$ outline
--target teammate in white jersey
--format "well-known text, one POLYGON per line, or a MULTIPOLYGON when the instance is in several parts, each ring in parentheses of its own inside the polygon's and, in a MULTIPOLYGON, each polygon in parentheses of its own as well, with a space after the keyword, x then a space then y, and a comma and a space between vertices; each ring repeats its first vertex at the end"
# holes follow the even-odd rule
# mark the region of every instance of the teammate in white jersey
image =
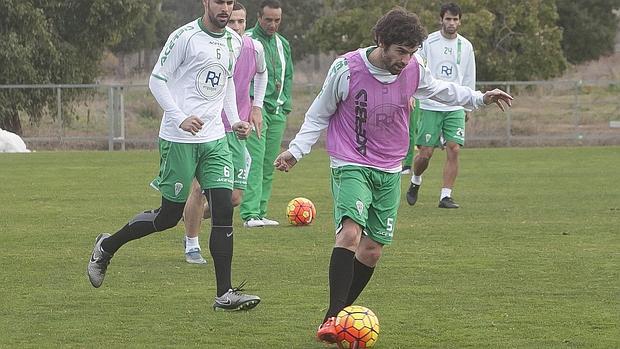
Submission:
POLYGON ((231 267, 233 248, 232 214, 231 195, 233 182, 231 153, 226 140, 221 115, 224 108, 233 130, 239 138, 246 138, 250 131, 249 122, 240 121, 235 102, 235 88, 232 76, 241 43, 239 35, 226 27, 234 5, 234 0, 203 0, 204 15, 180 28, 171 34, 156 63, 149 82, 150 89, 164 111, 159 133, 160 163, 160 174, 151 184, 163 194, 160 208, 139 213, 115 234, 100 234, 96 239, 87 270, 90 282, 95 287, 100 287, 111 259, 120 247, 130 241, 176 226, 182 216, 193 178, 197 178, 211 204, 212 226, 210 241, 210 251, 214 261, 217 289, 213 306, 215 310, 234 310, 251 309, 261 301, 259 297, 241 293, 241 286, 233 288, 231 282, 231 267))
MULTIPOLYGON (((414 205, 418 198, 418 191, 422 182, 422 175, 427 168, 436 147, 445 145, 447 158, 443 171, 443 185, 440 193, 439 208, 456 208, 460 206, 452 199, 452 191, 458 172, 459 152, 465 141, 465 123, 469 110, 459 106, 452 106, 426 99, 420 101, 420 113, 415 140, 415 144, 418 148, 418 153, 414 160, 413 173, 410 186, 406 194, 408 205, 414 205)), ((443 4, 440 10, 441 29, 430 34, 423 44, 419 53, 435 78, 440 80, 453 82, 459 85, 475 88, 476 74, 474 51, 471 43, 457 32, 459 27, 462 14, 460 7, 453 3, 443 4)))
MULTIPOLYGON (((260 138, 262 126, 262 109, 268 76, 263 45, 259 41, 244 35, 246 24, 246 8, 240 3, 236 1, 228 26, 243 37, 243 44, 239 58, 237 62, 233 76, 236 90, 237 104, 241 119, 250 122, 260 138), (250 99, 250 85, 253 80, 254 98, 250 99)), ((206 260, 202 257, 199 241, 199 236, 202 218, 210 218, 210 210, 200 187, 195 179, 186 204, 183 218, 185 225, 184 250, 186 262, 193 264, 207 264, 206 260)), ((239 140, 227 125, 227 136, 228 144, 232 154, 234 173, 234 183, 232 197, 232 204, 235 208, 240 204, 247 182, 248 174, 252 160, 247 150, 245 140, 239 140)), ((226 118, 225 113, 221 117, 226 118)))

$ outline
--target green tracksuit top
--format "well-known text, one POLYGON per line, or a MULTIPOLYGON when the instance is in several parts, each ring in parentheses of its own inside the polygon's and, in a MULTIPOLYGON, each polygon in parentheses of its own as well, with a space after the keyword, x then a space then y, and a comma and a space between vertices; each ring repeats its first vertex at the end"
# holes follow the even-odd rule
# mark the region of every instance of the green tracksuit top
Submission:
POLYGON ((292 109, 292 93, 293 65, 290 44, 283 36, 277 33, 269 37, 257 23, 254 27, 245 32, 246 34, 262 43, 265 53, 265 57, 268 73, 268 82, 265 95, 263 108, 267 112, 273 114, 277 114, 282 112, 286 115, 290 113, 292 109))

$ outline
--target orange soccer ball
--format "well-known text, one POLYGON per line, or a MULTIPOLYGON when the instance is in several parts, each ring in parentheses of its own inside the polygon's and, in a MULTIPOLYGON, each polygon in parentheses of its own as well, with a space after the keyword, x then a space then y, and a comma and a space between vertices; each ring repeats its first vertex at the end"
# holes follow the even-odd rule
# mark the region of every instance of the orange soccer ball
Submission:
POLYGON ((361 306, 352 305, 345 308, 338 313, 336 321, 336 330, 338 334, 338 340, 342 348, 360 349, 365 348, 371 348, 377 342, 379 331, 379 321, 375 314, 368 308, 361 306))
POLYGON ((307 225, 312 223, 316 216, 316 210, 314 204, 309 200, 302 197, 298 197, 293 199, 288 203, 286 212, 289 222, 293 225, 307 225))

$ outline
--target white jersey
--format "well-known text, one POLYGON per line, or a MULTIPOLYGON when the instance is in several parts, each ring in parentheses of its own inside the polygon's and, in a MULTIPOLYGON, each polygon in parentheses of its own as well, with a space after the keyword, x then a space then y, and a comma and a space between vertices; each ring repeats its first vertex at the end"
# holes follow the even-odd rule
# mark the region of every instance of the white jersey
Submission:
POLYGON ((226 112, 231 125, 239 121, 233 79, 234 66, 239 54, 242 43, 239 35, 227 27, 223 33, 211 33, 205 27, 200 18, 181 27, 171 34, 162 50, 153 70, 149 83, 150 89, 164 111, 159 133, 160 138, 170 141, 184 143, 201 143, 223 138, 225 134, 224 127, 221 117, 223 108, 226 112), (204 124, 196 136, 179 128, 181 123, 191 115, 199 116, 204 124))
MULTIPOLYGON (((321 91, 315 99, 306 113, 304 122, 300 130, 290 144, 288 149, 297 160, 308 154, 318 139, 322 130, 328 127, 330 118, 336 111, 339 104, 347 98, 349 91, 350 70, 345 58, 339 57, 334 62, 330 68, 321 91)), ((463 106, 469 109, 476 109, 484 105, 483 94, 479 91, 475 91, 468 87, 435 79, 427 68, 420 63, 422 59, 416 54, 416 62, 411 61, 410 64, 420 64, 419 85, 414 97, 418 99, 431 99, 452 105, 463 106)), ((378 80, 384 83, 394 82, 398 76, 392 74, 387 70, 374 66, 367 58, 369 50, 377 48, 375 46, 358 49, 370 73, 378 80)), ((338 159, 331 158, 331 167, 339 167, 349 164, 338 159)), ((380 168, 380 170, 388 172, 400 172, 401 166, 397 168, 389 169, 380 168)))
MULTIPOLYGON (((419 54, 435 79, 452 82, 457 84, 475 89, 476 75, 476 70, 474 52, 471 42, 464 37, 458 34, 456 38, 452 39, 445 38, 439 30, 430 34, 423 44, 419 54)), ((431 100, 420 100, 420 106, 422 109, 435 111, 451 111, 464 109, 461 107, 450 106, 431 100)))

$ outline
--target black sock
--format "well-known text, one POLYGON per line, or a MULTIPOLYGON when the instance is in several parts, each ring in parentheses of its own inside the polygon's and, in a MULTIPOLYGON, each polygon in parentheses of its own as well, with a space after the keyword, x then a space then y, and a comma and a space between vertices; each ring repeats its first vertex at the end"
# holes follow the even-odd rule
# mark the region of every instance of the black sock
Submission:
POLYGON ((232 220, 233 210, 231 200, 232 190, 219 188, 213 189, 206 189, 204 193, 208 201, 211 214, 211 222, 212 226, 211 230, 209 248, 214 264, 215 273, 216 277, 217 297, 220 297, 232 288, 231 275, 233 251, 233 235, 232 220))
POLYGON ((176 226, 182 215, 185 203, 178 203, 170 201, 162 197, 162 204, 160 208, 140 213, 131 219, 132 220, 113 235, 102 241, 101 246, 104 251, 113 255, 123 245, 130 241, 141 238, 155 232, 165 230, 176 226))
POLYGON ((121 247, 128 242, 148 235, 156 231, 152 221, 148 222, 136 222, 127 224, 114 234, 108 238, 104 240, 101 244, 102 249, 106 252, 113 254, 121 247))
POLYGON ((329 271, 330 301, 330 305, 323 322, 324 322, 330 317, 336 316, 345 306, 347 298, 353 277, 353 261, 355 253, 345 248, 338 247, 334 247, 330 260, 329 271))
POLYGON ((359 261, 357 258, 354 258, 353 278, 345 306, 352 305, 355 300, 356 300, 363 290, 368 283, 372 276, 375 268, 367 266, 359 261))
POLYGON ((212 227, 210 236, 209 249, 213 260, 216 278, 217 290, 217 296, 220 297, 232 288, 231 279, 231 273, 233 250, 233 242, 232 227, 212 227))

